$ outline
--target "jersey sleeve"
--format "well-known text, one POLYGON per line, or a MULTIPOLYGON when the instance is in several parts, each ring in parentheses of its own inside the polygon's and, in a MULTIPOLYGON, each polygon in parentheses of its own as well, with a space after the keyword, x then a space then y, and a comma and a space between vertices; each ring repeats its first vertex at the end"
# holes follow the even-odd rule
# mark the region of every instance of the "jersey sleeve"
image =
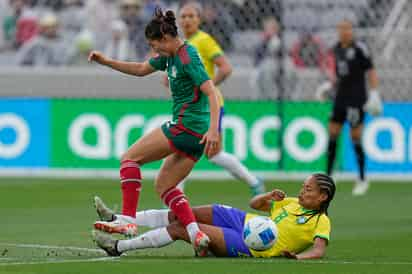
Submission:
POLYGON ((331 227, 329 218, 325 215, 324 214, 320 216, 319 221, 315 230, 314 237, 312 238, 320 238, 324 239, 328 241, 330 240, 330 235, 331 227))
POLYGON ((362 42, 357 42, 356 44, 359 50, 360 54, 361 61, 363 69, 366 71, 371 69, 374 68, 373 60, 371 54, 369 47, 364 43, 362 42))
POLYGON ((295 198, 289 197, 291 198, 286 198, 281 201, 274 201, 273 199, 270 212, 270 215, 272 215, 274 211, 293 202, 297 202, 298 200, 299 199, 295 198))
POLYGON ((216 58, 220 56, 224 55, 224 52, 216 41, 216 40, 211 37, 212 36, 207 36, 205 43, 202 43, 204 49, 203 49, 205 53, 208 60, 212 61, 216 58))
POLYGON ((205 69, 203 64, 200 59, 200 58, 197 53, 197 52, 190 55, 190 62, 184 65, 184 70, 190 77, 193 81, 194 81, 195 85, 200 87, 205 81, 210 80, 210 79, 205 69))
POLYGON ((161 71, 165 71, 167 66, 167 57, 161 56, 157 56, 149 59, 149 64, 156 70, 161 71))

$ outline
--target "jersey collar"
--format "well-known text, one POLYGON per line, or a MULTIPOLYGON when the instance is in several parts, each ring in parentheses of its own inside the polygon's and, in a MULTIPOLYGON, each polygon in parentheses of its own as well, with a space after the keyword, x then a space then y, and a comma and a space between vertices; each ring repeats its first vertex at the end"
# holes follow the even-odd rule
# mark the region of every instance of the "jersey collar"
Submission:
POLYGON ((200 30, 197 31, 185 40, 189 41, 193 40, 196 36, 198 36, 199 33, 200 35, 200 30))

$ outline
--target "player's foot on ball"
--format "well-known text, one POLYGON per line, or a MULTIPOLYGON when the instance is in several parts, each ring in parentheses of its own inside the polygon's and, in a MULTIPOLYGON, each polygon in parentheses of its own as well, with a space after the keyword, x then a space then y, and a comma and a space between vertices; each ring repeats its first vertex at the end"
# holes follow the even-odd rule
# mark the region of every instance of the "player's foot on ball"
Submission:
POLYGON ((258 183, 255 185, 250 187, 252 196, 254 197, 254 196, 262 194, 265 192, 265 188, 264 181, 260 178, 258 178, 258 183))
POLYGON ((94 223, 94 228, 98 230, 106 232, 111 234, 118 233, 116 234, 121 234, 127 237, 133 237, 137 236, 138 232, 137 226, 136 224, 126 223, 120 220, 116 220, 111 222, 102 221, 98 221, 94 223))
POLYGON ((356 181, 352 191, 353 196, 360 196, 365 195, 369 188, 369 182, 365 180, 363 181, 360 180, 356 181))
POLYGON ((109 256, 120 256, 122 253, 117 250, 117 246, 118 240, 115 239, 110 235, 106 233, 97 230, 93 230, 92 233, 93 239, 97 246, 104 250, 108 255, 109 256))
POLYGON ((208 236, 203 232, 202 231, 198 231, 197 233, 194 241, 193 244, 196 256, 202 257, 206 257, 208 254, 208 247, 210 240, 208 236))
POLYGON ((96 209, 98 215, 101 221, 114 221, 115 219, 115 212, 111 209, 107 207, 100 197, 96 196, 94 198, 94 205, 96 209))

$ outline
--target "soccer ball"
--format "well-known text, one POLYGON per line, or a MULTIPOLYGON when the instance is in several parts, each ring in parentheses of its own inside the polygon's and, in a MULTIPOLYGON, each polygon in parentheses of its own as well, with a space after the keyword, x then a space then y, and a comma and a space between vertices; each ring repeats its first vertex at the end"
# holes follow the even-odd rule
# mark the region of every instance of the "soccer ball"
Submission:
POLYGON ((277 239, 277 226, 270 218, 262 216, 258 216, 252 218, 246 222, 244 226, 243 233, 243 239, 246 245, 251 249, 258 251, 263 251, 268 249, 272 247, 275 243, 277 239))

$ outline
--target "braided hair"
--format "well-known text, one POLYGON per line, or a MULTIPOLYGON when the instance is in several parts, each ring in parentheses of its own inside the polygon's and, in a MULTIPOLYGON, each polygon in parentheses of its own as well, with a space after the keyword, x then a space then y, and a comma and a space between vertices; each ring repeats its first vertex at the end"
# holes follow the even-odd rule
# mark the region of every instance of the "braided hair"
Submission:
POLYGON ((327 194, 328 198, 325 201, 321 203, 320 208, 320 212, 323 213, 328 214, 328 208, 330 203, 334 197, 336 189, 336 187, 333 179, 329 176, 325 174, 321 173, 317 173, 313 174, 313 176, 316 180, 316 182, 319 187, 321 192, 327 194))
POLYGON ((163 39, 164 35, 168 34, 173 37, 178 37, 178 29, 176 23, 176 19, 175 15, 173 11, 169 10, 164 13, 161 8, 157 7, 155 10, 153 17, 146 27, 145 30, 145 35, 148 40, 158 40, 163 39))

